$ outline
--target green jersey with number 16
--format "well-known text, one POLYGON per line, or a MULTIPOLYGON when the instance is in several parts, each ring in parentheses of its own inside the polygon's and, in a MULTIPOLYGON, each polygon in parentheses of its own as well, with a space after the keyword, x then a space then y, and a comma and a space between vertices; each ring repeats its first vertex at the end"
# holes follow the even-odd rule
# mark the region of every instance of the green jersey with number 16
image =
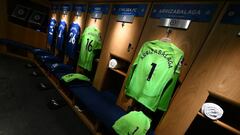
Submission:
POLYGON ((184 53, 172 43, 160 41, 161 40, 155 40, 153 41, 149 41, 144 44, 140 51, 131 68, 126 84, 126 94, 139 102, 152 111, 156 111, 158 109, 164 111, 166 111, 173 92, 180 72, 181 61, 183 58, 184 53))
POLYGON ((86 27, 81 37, 80 41, 79 41, 81 45, 80 52, 79 56, 78 65, 84 69, 91 71, 92 67, 93 58, 94 58, 96 51, 96 50, 101 49, 101 43, 100 32, 97 28, 93 26, 86 27))

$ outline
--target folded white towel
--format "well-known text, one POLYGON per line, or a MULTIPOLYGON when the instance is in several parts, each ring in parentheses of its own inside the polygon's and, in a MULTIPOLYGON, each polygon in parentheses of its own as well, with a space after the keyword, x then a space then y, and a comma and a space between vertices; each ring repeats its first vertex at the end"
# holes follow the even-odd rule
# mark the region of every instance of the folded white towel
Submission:
POLYGON ((224 111, 223 110, 220 106, 214 103, 204 103, 201 109, 201 113, 205 115, 207 117, 212 120, 216 120, 221 118, 222 116, 224 111))

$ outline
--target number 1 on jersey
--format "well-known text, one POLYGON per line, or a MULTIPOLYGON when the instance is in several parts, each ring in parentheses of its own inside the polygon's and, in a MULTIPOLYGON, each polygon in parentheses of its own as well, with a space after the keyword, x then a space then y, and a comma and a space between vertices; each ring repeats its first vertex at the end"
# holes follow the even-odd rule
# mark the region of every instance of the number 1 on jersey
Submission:
POLYGON ((156 63, 152 63, 151 65, 152 67, 148 75, 147 81, 150 81, 151 78, 155 69, 157 65, 156 63))

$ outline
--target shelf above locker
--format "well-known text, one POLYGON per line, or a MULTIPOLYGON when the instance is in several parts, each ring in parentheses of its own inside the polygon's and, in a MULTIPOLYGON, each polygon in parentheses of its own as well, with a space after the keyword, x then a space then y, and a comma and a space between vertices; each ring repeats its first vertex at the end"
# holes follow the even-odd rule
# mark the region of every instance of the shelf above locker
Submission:
POLYGON ((126 74, 125 72, 118 69, 109 68, 111 69, 111 70, 125 77, 127 76, 127 72, 126 74))
MULTIPOLYGON (((228 124, 223 122, 224 121, 219 120, 218 120, 211 121, 215 124, 217 124, 217 125, 222 127, 232 132, 232 133, 239 134, 240 134, 240 130, 237 129, 228 124)), ((198 114, 197 115, 207 119, 202 113, 198 112, 198 114)))
POLYGON ((122 76, 126 77, 127 76, 127 72, 130 64, 131 63, 123 59, 118 57, 118 56, 111 54, 110 53, 109 68, 109 69, 121 75, 122 76))
POLYGON ((216 134, 240 134, 240 114, 239 116, 240 110, 240 104, 238 103, 232 102, 230 99, 220 96, 219 93, 211 93, 210 91, 210 94, 206 100, 204 105, 198 113, 194 120, 190 126, 187 132, 187 134, 192 134, 199 133, 204 134, 210 131, 215 133, 216 134), (223 114, 218 119, 214 120, 215 116, 212 114, 221 115, 220 107, 223 111, 223 114), (206 115, 212 116, 213 118, 213 119, 208 118, 206 115), (208 108, 208 110, 207 111, 204 109, 208 108), (204 112, 207 113, 205 116, 204 112), (220 108, 216 107, 219 106, 220 108))
POLYGON ((97 63, 101 60, 98 58, 94 60, 96 61, 94 62, 98 62, 97 63))

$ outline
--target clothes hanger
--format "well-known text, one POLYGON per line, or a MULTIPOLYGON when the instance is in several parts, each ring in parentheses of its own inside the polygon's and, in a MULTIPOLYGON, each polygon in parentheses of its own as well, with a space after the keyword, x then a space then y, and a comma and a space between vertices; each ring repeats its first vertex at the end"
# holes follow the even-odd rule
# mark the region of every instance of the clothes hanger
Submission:
POLYGON ((169 36, 172 32, 172 29, 171 28, 167 28, 166 33, 167 34, 166 37, 161 38, 160 41, 167 42, 171 42, 171 38, 169 38, 169 36))
POLYGON ((81 25, 80 24, 80 19, 81 13, 80 12, 76 12, 75 15, 76 18, 75 19, 73 22, 75 24, 81 25))

